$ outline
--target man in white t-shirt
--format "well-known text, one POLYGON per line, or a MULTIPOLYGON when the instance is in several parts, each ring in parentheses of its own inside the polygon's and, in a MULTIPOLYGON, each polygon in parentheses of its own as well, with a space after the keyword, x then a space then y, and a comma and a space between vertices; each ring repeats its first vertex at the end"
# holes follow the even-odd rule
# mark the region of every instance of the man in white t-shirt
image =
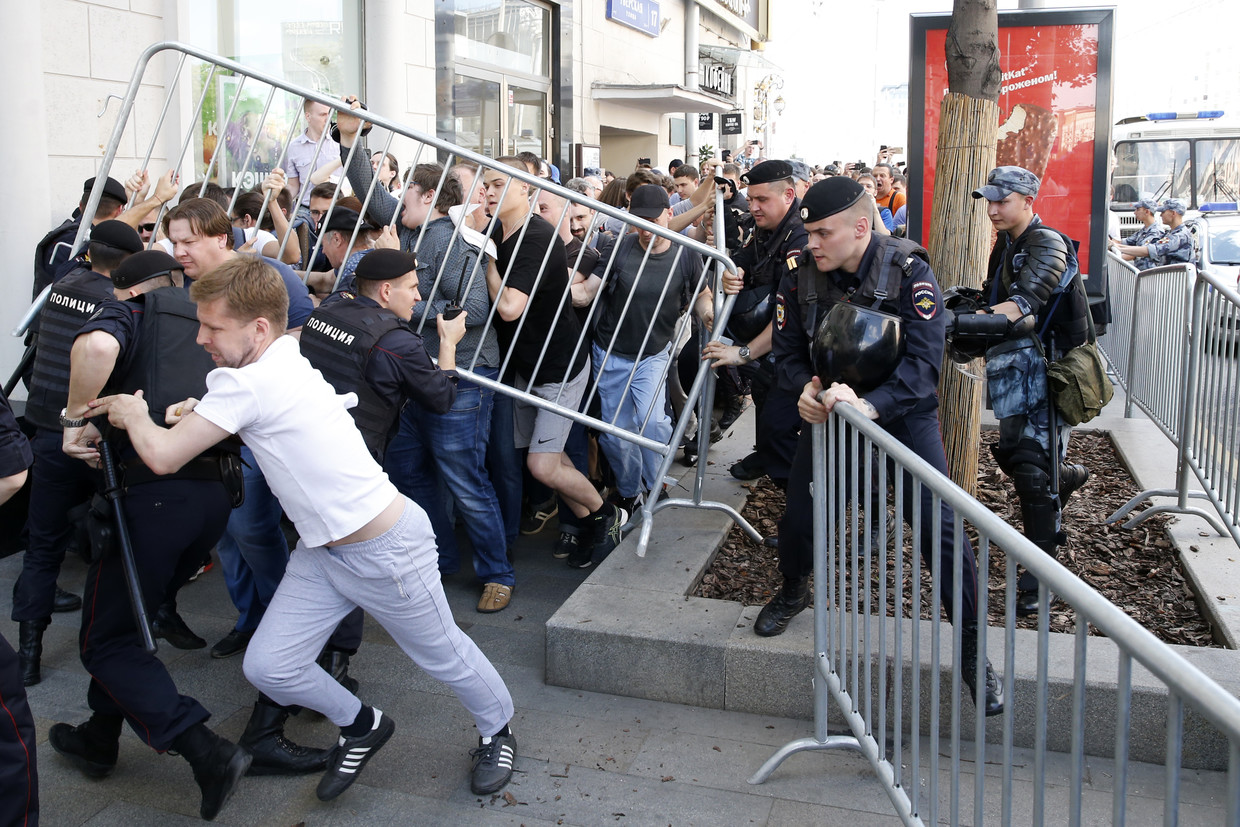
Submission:
POLYGON ((370 454, 348 411, 356 395, 339 396, 301 354, 296 339, 284 336, 287 294, 280 276, 262 260, 238 255, 200 278, 191 289, 201 325, 198 340, 219 367, 208 375, 205 398, 168 407, 169 430, 154 424, 141 397, 118 395, 91 402, 91 416, 106 413, 112 425, 126 429, 137 452, 155 473, 168 473, 230 434, 238 434, 251 449, 270 486, 301 536, 285 575, 247 651, 243 668, 248 679, 277 703, 316 709, 342 728, 338 746, 316 791, 322 801, 332 800, 345 790, 396 728, 390 717, 363 703, 314 662, 337 623, 357 606, 367 610, 419 666, 452 689, 473 717, 480 734, 470 786, 479 796, 496 792, 510 780, 517 742, 508 727, 515 707, 506 686, 490 662, 454 622, 440 582, 434 534, 424 511, 399 493, 370 454))

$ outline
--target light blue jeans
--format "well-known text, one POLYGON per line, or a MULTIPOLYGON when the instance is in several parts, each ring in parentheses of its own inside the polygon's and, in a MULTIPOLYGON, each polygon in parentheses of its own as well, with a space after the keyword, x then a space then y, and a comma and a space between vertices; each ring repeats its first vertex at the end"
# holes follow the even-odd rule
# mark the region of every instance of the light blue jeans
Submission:
MULTIPOLYGON (((672 422, 666 408, 666 374, 670 358, 670 347, 639 360, 636 372, 626 394, 625 386, 634 367, 634 361, 613 353, 603 365, 605 352, 598 344, 592 344, 592 365, 603 422, 613 423, 627 432, 637 433, 665 444, 669 442, 672 434, 672 422), (650 413, 644 431, 642 426, 650 413)), ((631 497, 656 487, 658 466, 663 458, 660 454, 618 437, 603 432, 598 439, 615 474, 618 490, 623 497, 631 497)))

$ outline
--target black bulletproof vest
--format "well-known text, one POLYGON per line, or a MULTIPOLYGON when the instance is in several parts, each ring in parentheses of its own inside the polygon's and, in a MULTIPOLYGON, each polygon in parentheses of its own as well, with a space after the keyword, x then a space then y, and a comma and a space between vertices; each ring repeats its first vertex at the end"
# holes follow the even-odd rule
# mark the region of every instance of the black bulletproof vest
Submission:
POLYGON ((27 421, 39 427, 60 430, 59 413, 65 406, 68 398, 71 350, 77 333, 96 311, 103 301, 114 297, 111 280, 84 267, 79 267, 55 283, 39 316, 39 332, 25 416, 27 421))
POLYGON ((108 382, 106 392, 131 394, 141 388, 153 422, 164 427, 166 407, 191 397, 200 399, 206 394, 206 377, 216 366, 208 353, 196 341, 199 328, 195 303, 190 298, 187 290, 176 285, 156 289, 129 300, 143 305, 137 348, 132 349, 126 363, 120 365, 108 382))
POLYGON ((403 327, 404 323, 390 310, 357 301, 354 293, 340 293, 341 299, 320 306, 309 318, 302 329, 300 343, 302 353, 339 394, 355 393, 360 401, 350 411, 372 455, 381 462, 399 411, 398 400, 384 399, 372 389, 365 379, 366 367, 373 349, 379 340, 389 332, 403 327))
POLYGON ((809 252, 803 254, 798 268, 797 285, 798 300, 806 337, 812 342, 815 335, 818 322, 835 303, 841 301, 856 301, 895 316, 900 317, 899 299, 902 281, 911 271, 914 255, 928 261, 928 252, 915 242, 891 236, 876 236, 877 246, 868 271, 858 287, 850 291, 840 287, 829 275, 819 272, 809 252))

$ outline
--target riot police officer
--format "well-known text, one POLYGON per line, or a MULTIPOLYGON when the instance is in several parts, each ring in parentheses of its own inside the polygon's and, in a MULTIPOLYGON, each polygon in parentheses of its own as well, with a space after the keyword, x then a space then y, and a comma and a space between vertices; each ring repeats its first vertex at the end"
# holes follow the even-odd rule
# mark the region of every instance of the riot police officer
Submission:
POLYGON ((67 512, 87 500, 99 484, 97 471, 65 456, 61 451, 63 412, 68 398, 70 351, 77 332, 104 302, 113 298, 112 271, 131 255, 143 249, 137 230, 118 220, 106 220, 94 226, 88 249, 89 265, 79 265, 56 282, 39 316, 39 334, 25 414, 27 422, 36 427, 29 513, 27 518, 28 544, 13 594, 12 619, 19 623, 19 661, 24 684, 29 687, 41 681, 42 637, 54 611, 73 611, 81 607, 81 599, 58 589, 55 582, 73 531, 67 512))
MULTIPOLYGON (((89 569, 80 640, 81 659, 91 677, 88 693, 91 718, 75 727, 60 722, 49 730, 50 746, 90 777, 104 777, 115 769, 121 725, 126 720, 143 741, 157 751, 175 750, 189 762, 201 792, 200 815, 209 820, 219 812, 250 765, 250 753, 213 733, 204 725, 210 714, 197 700, 179 693, 163 663, 144 648, 126 586, 121 556, 111 549, 99 548, 89 569)), ((172 282, 182 267, 162 250, 134 254, 111 274, 118 301, 104 303, 73 340, 67 407, 63 415, 65 453, 98 466, 100 432, 85 417, 89 402, 104 392, 142 392, 154 418, 163 423, 166 407, 205 393, 205 377, 215 365, 195 341, 199 325, 187 291, 172 282)), ((205 451, 174 474, 161 476, 143 462, 122 437, 115 452, 122 463, 123 510, 132 543, 134 563, 145 606, 157 606, 197 570, 205 554, 222 534, 232 501, 225 479, 240 477, 220 446, 205 451)))
POLYGON ((770 160, 757 164, 740 178, 747 185, 749 208, 755 227, 734 259, 738 269, 736 277, 725 276, 725 280, 741 279, 744 283, 726 331, 737 343, 728 346, 720 341, 710 342, 703 351, 704 358, 712 358, 712 367, 739 365, 742 375, 750 380, 755 409, 756 450, 730 469, 738 479, 756 479, 765 473, 781 485, 788 477, 801 422, 796 410, 796 393, 780 387, 776 380, 776 369, 771 347, 773 303, 759 300, 774 291, 783 277, 794 271, 806 239, 795 191, 793 166, 785 160, 770 160))
MULTIPOLYGON (((989 398, 999 425, 999 440, 993 451, 998 465, 1012 480, 1020 503, 1025 536, 1053 558, 1066 539, 1061 526, 1062 508, 1070 494, 1086 482, 1090 473, 1085 466, 1064 464, 1070 427, 1060 423, 1047 392, 1046 364, 1089 339, 1089 309, 1073 242, 1062 233, 1044 225, 1032 208, 1041 184, 1036 174, 1018 166, 1002 166, 989 171, 986 185, 972 192, 974 199, 987 199, 987 214, 998 235, 988 263, 988 277, 982 288, 982 301, 988 304, 990 313, 1007 318, 1006 339, 986 350, 989 398)), ((1039 609, 1038 580, 1025 570, 1018 579, 1017 614, 1035 614, 1039 609)))
MULTIPOLYGON (((776 299, 773 345, 780 386, 798 394, 799 416, 810 424, 824 422, 836 403, 849 402, 946 476, 947 466, 939 430, 937 384, 944 348, 945 319, 938 285, 923 249, 913 242, 871 232, 873 202, 858 182, 841 175, 816 183, 808 190, 800 209, 808 240, 798 268, 781 279, 776 299), (889 339, 849 339, 859 320, 880 314, 897 320, 902 349, 889 339), (817 368, 811 358, 811 341, 825 332, 834 334, 817 368)), ((954 617, 954 596, 944 596, 943 604, 950 618, 962 626, 960 675, 989 716, 1003 711, 1002 689, 987 659, 984 687, 974 687, 977 661, 977 571, 973 550, 966 536, 955 537, 953 511, 944 503, 937 506, 942 538, 937 550, 931 526, 936 507, 929 487, 921 486, 920 501, 914 500, 912 481, 906 480, 902 515, 911 524, 919 508, 921 513, 920 554, 928 566, 937 552, 942 583, 953 583, 954 557, 958 548, 962 567, 959 617, 954 617)), ((802 430, 788 484, 786 511, 780 522, 779 567, 784 580, 781 591, 762 609, 753 627, 760 637, 782 634, 791 619, 809 605, 808 579, 813 570, 812 517, 814 506, 810 490, 812 450, 809 429, 802 430)))

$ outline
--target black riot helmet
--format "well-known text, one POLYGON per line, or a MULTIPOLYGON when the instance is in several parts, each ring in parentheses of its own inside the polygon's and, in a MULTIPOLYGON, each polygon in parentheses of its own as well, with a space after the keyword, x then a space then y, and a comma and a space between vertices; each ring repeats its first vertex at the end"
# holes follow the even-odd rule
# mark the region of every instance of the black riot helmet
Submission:
POLYGON ((906 345, 900 317, 882 311, 846 302, 837 302, 820 322, 811 345, 811 357, 817 374, 826 387, 832 382, 844 382, 860 395, 880 386, 891 374, 904 354, 906 345))
POLYGON ((743 344, 751 341, 759 335, 772 320, 774 312, 773 285, 768 284, 760 287, 744 290, 737 295, 727 322, 726 334, 735 341, 743 344))
POLYGON ((954 286, 944 291, 942 295, 944 308, 950 313, 947 340, 947 351, 951 359, 958 364, 967 364, 974 359, 984 355, 989 343, 983 339, 970 340, 966 337, 957 337, 953 335, 955 328, 955 316, 959 314, 975 313, 987 306, 984 302, 981 290, 962 286, 954 286))

